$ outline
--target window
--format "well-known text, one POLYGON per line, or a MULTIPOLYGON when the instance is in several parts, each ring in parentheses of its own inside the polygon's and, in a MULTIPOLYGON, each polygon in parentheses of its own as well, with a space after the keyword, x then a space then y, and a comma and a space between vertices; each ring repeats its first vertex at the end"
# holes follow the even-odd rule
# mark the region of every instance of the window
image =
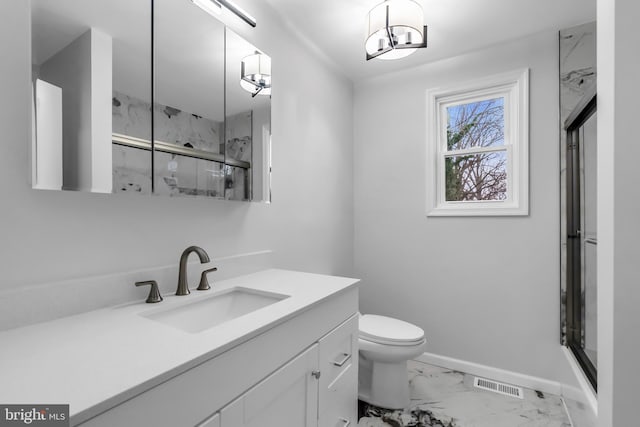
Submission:
POLYGON ((427 215, 432 216, 473 216, 528 215, 528 70, 495 76, 479 81, 453 87, 428 90, 428 151, 427 215))

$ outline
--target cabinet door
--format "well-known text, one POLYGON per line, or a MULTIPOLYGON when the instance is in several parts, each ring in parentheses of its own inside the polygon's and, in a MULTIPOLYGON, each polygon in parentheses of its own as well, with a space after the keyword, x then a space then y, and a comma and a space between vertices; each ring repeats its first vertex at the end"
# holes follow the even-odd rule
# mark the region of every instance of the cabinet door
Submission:
POLYGON ((221 410, 221 427, 317 427, 318 405, 318 382, 313 372, 318 370, 318 345, 315 344, 227 406, 221 410))
POLYGON ((354 315, 319 341, 319 347, 320 369, 322 373, 319 383, 319 427, 341 427, 357 425, 358 349, 358 316, 354 315))

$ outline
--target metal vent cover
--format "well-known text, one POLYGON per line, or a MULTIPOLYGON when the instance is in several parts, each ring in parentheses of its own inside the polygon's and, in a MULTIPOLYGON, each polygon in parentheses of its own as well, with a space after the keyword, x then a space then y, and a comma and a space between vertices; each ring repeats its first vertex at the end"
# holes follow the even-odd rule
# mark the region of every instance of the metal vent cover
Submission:
POLYGON ((500 394, 518 398, 523 400, 523 390, 522 388, 499 382, 479 377, 474 377, 474 387, 493 392, 500 394))

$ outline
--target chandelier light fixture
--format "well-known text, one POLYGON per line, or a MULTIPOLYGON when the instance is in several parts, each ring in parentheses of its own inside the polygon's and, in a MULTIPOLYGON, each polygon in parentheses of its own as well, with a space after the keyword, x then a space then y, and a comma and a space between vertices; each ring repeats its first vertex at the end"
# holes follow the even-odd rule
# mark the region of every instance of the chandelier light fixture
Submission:
POLYGON ((241 66, 241 77, 240 84, 243 89, 251 93, 253 98, 257 95, 271 95, 271 59, 269 56, 256 51, 255 53, 242 59, 241 66))
POLYGON ((367 16, 365 49, 367 61, 374 58, 389 60, 403 58, 413 53, 419 48, 427 47, 427 28, 424 24, 424 17, 422 8, 415 0, 386 0, 373 8, 367 16))

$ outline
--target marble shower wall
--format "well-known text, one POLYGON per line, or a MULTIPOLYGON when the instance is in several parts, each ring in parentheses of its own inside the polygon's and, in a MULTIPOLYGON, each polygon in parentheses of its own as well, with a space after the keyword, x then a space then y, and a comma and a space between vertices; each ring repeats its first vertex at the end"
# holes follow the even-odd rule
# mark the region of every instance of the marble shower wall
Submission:
POLYGON ((596 23, 592 22, 560 31, 559 35, 560 75, 560 151, 561 213, 561 343, 566 345, 566 308, 567 304, 566 295, 567 284, 566 279, 567 257, 566 224, 566 199, 567 195, 566 182, 566 146, 567 140, 564 126, 565 122, 589 88, 596 84, 596 23))
MULTIPOLYGON (((236 114, 226 118, 225 153, 226 157, 231 159, 249 162, 252 161, 253 112, 249 111, 236 114)), ((225 174, 226 184, 225 198, 231 200, 249 200, 251 195, 251 179, 250 175, 246 169, 230 166, 226 166, 225 174)))
MULTIPOLYGON (((228 173, 232 178, 225 178, 224 166, 219 162, 160 152, 155 152, 156 193, 170 196, 193 195, 222 198, 227 193, 236 194, 244 194, 245 180, 240 178, 232 179, 237 173, 228 173)), ((156 103, 154 107, 154 122, 155 140, 223 155, 225 148, 222 133, 223 123, 156 103)), ((142 149, 113 144, 113 188, 115 193, 126 192, 151 193, 151 151, 142 149)), ((113 133, 150 141, 151 108, 148 102, 114 91, 112 103, 113 125, 113 133)), ((243 155, 237 155, 238 160, 245 160, 243 155)))
MULTIPOLYGON (((152 176, 150 168, 151 160, 151 151, 120 145, 112 144, 113 178, 113 193, 134 193, 151 194, 151 182, 152 176)), ((112 132, 149 141, 151 140, 151 124, 150 103, 114 91, 112 101, 112 132)))

